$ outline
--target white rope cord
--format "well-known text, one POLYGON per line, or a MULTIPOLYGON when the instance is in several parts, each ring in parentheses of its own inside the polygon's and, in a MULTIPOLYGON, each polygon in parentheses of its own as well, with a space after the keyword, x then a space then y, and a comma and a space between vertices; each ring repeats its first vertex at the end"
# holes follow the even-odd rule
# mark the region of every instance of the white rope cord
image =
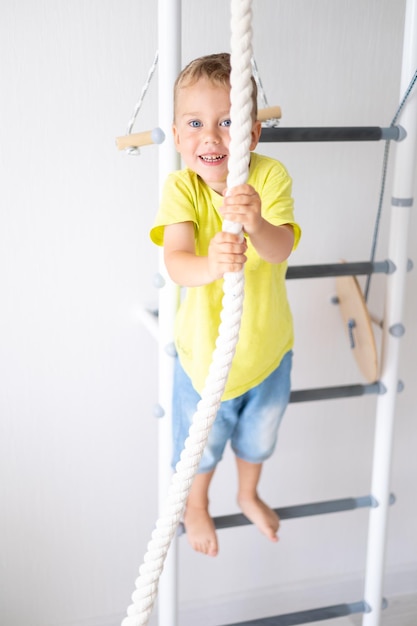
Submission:
MULTIPOLYGON (((207 441, 208 435, 217 413, 226 383, 238 338, 243 301, 243 271, 236 273, 226 273, 224 283, 223 308, 217 341, 207 379, 183 450, 172 479, 164 509, 157 521, 135 584, 136 590, 132 595, 133 604, 128 607, 126 616, 121 626, 145 626, 148 622, 157 593, 159 580, 170 545, 184 510, 189 491, 207 441)), ((229 173, 227 181, 228 188, 246 182, 248 172, 252 105, 251 60, 251 0, 231 0, 231 61, 232 65, 231 82, 231 138, 229 154, 229 173)), ((242 226, 229 222, 223 225, 223 230, 240 233, 242 226)))
POLYGON ((254 79, 255 79, 258 89, 258 95, 262 103, 263 108, 268 108, 269 104, 266 95, 260 76, 256 62, 255 58, 252 57, 251 61, 254 79))
MULTIPOLYGON (((127 135, 131 134, 132 130, 138 114, 150 85, 152 78, 157 66, 159 53, 156 51, 153 62, 149 70, 147 78, 145 84, 143 85, 141 93, 138 101, 135 106, 134 111, 130 120, 128 124, 127 132, 126 133, 127 135)), ((138 147, 131 147, 126 149, 126 152, 131 155, 139 155, 140 151, 138 147)))
MULTIPOLYGON (((251 62, 252 66, 253 76, 257 85, 258 91, 258 96, 262 103, 262 108, 269 108, 269 104, 266 95, 261 79, 256 62, 255 58, 252 56, 251 62)), ((279 123, 279 118, 272 118, 261 123, 263 127, 278 127, 279 123)))

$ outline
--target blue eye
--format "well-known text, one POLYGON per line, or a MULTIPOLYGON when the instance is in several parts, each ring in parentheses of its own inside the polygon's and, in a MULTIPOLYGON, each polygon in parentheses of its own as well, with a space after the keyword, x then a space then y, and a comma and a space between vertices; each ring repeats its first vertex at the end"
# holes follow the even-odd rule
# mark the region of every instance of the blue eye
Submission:
POLYGON ((198 128, 202 126, 202 123, 198 120, 191 120, 189 123, 190 126, 194 128, 198 128))
POLYGON ((221 126, 230 127, 231 125, 231 120, 229 119, 227 119, 221 122, 221 126))

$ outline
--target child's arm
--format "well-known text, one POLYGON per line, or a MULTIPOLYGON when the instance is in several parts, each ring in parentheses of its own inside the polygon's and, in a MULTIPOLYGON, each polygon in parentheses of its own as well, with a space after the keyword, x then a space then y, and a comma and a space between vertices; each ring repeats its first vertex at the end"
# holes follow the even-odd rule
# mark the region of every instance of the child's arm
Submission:
POLYGON ((224 205, 221 210, 223 218, 241 224, 261 258, 271 263, 281 263, 288 258, 292 250, 294 242, 294 234, 292 226, 288 224, 276 226, 264 219, 261 214, 261 198, 254 188, 246 184, 233 187, 224 198, 224 205))
POLYGON ((205 285, 223 277, 224 273, 240 271, 246 261, 245 253, 247 248, 246 241, 241 241, 241 236, 221 231, 216 234, 210 242, 208 256, 198 256, 195 251, 194 226, 192 222, 183 222, 164 226, 164 259, 169 275, 174 282, 185 287, 193 287, 205 285))

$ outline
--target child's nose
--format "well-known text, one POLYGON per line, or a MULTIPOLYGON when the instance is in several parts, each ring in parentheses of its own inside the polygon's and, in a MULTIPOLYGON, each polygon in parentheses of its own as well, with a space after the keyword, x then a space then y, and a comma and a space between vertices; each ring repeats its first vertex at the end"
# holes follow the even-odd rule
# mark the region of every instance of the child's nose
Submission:
POLYGON ((206 143, 220 143, 220 139, 219 130, 217 126, 215 127, 207 127, 206 132, 205 139, 206 143))

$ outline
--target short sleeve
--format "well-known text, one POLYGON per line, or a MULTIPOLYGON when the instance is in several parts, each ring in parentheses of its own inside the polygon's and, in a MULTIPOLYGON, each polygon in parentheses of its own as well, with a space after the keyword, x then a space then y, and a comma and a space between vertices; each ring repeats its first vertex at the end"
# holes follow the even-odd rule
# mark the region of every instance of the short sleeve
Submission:
POLYGON ((266 220, 275 225, 289 224, 293 227, 294 233, 294 241, 293 250, 297 247, 301 234, 301 229, 294 217, 294 201, 292 195, 292 179, 289 174, 284 165, 277 160, 255 154, 252 154, 249 183, 257 190, 261 197, 262 207, 262 215, 266 220))
POLYGON ((197 225, 195 194, 191 181, 185 176, 183 171, 179 172, 174 172, 169 175, 164 185, 162 192, 160 205, 152 228, 150 232, 150 239, 157 245, 162 246, 164 238, 164 228, 168 225, 188 221, 190 221, 197 225))

